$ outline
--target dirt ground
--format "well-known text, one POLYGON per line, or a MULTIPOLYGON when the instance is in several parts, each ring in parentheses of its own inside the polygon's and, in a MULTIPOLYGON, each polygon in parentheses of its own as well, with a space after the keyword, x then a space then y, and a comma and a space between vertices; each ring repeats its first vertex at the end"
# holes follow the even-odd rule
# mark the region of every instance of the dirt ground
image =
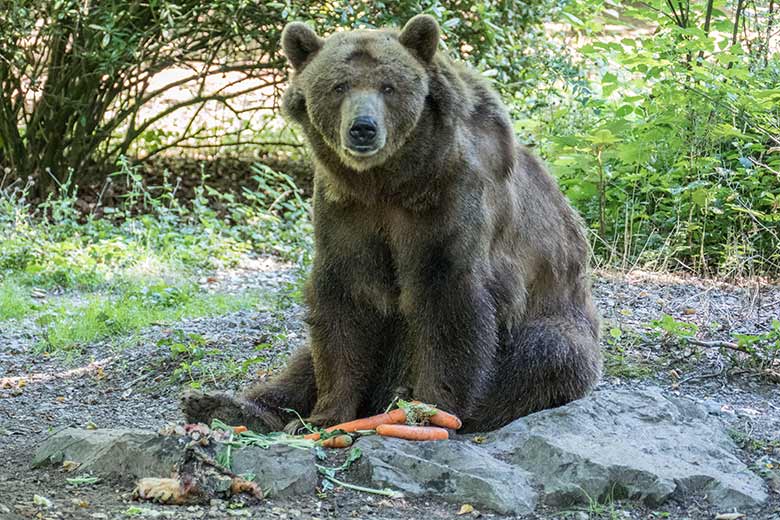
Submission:
MULTIPOLYGON (((168 518, 182 519, 251 517, 262 518, 454 518, 460 506, 435 500, 389 499, 340 489, 286 501, 270 499, 252 508, 237 508, 219 500, 203 506, 181 507, 132 502, 129 489, 107 481, 87 486, 70 486, 60 470, 32 470, 28 467, 35 447, 63 427, 133 427, 155 429, 182 419, 177 407, 178 396, 190 383, 180 375, 181 358, 173 356, 160 340, 182 332, 201 335, 215 352, 204 358, 203 387, 236 390, 247 377, 265 377, 282 363, 289 351, 306 341, 301 308, 294 303, 206 318, 190 319, 177 323, 157 324, 123 341, 99 341, 69 355, 43 355, 34 348, 40 330, 33 320, 0 323, 0 519, 33 518, 69 519, 168 518), (259 354, 264 358, 251 364, 247 375, 230 369, 259 354), (50 507, 33 503, 33 494, 50 500, 50 507)), ((690 396, 702 402, 716 419, 724 422, 742 448, 739 455, 752 467, 771 461, 780 462, 780 385, 769 373, 755 368, 743 354, 712 346, 681 346, 678 340, 657 335, 649 324, 666 313, 676 319, 699 325, 697 339, 709 341, 733 340, 733 334, 765 332, 780 315, 780 286, 754 280, 737 285, 648 273, 617 274, 601 272, 594 276, 594 292, 605 323, 604 345, 607 368, 602 385, 633 387, 658 385, 670 394, 690 396)), ((561 512, 543 511, 528 518, 713 518, 706 502, 670 503, 655 511, 628 502, 561 512)), ((210 290, 231 291, 262 288, 278 294, 297 276, 295 270, 270 258, 259 258, 233 271, 214 273, 210 290)), ((769 506, 749 518, 780 519, 780 489, 773 489, 769 506)), ((501 518, 487 511, 478 512, 482 518, 501 518)))

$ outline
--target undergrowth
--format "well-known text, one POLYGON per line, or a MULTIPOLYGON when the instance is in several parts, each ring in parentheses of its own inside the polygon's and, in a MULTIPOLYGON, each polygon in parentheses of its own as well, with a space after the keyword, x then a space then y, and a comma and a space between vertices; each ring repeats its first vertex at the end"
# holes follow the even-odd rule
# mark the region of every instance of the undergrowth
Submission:
POLYGON ((75 349, 96 340, 134 332, 149 324, 177 320, 184 317, 218 314, 257 306, 264 297, 259 293, 224 294, 208 292, 207 285, 192 282, 208 273, 237 266, 251 256, 267 252, 302 266, 308 263, 311 248, 308 206, 292 179, 263 165, 255 165, 240 202, 235 195, 217 191, 208 185, 208 177, 204 175, 191 203, 185 205, 175 197, 176 186, 166 176, 162 186, 147 187, 136 169, 123 160, 113 180, 129 184, 122 204, 112 208, 95 207, 84 213, 78 202, 78 187, 67 182, 41 205, 28 204, 28 186, 14 185, 0 192, 0 320, 9 326, 8 320, 32 319, 37 324, 38 346, 43 350, 75 349), (102 209, 103 216, 96 217, 97 209, 102 209))

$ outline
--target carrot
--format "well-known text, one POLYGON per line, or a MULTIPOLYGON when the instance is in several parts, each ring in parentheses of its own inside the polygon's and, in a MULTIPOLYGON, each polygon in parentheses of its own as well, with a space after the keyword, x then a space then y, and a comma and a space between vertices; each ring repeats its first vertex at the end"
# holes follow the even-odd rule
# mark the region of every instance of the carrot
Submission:
POLYGON ((352 436, 345 434, 332 437, 322 441, 321 446, 328 448, 345 448, 350 446, 353 442, 352 436))
POLYGON ((338 424, 325 429, 328 432, 339 430, 350 433, 360 430, 375 430, 379 425, 386 424, 394 424, 403 423, 406 419, 406 412, 401 409, 396 409, 389 412, 338 424))
POLYGON ((436 427, 421 427, 398 424, 383 424, 376 427, 376 431, 379 435, 417 441, 436 440, 445 440, 449 438, 447 429, 436 427))
MULTIPOLYGON (((374 430, 379 424, 392 424, 403 423, 406 419, 406 412, 401 409, 396 409, 389 412, 355 420, 335 425, 325 429, 326 432, 331 432, 339 430, 349 433, 353 433, 359 430, 374 430)), ((316 441, 320 439, 321 435, 318 431, 304 435, 302 438, 316 441)))
POLYGON ((240 426, 234 426, 233 429, 234 433, 237 434, 239 434, 248 431, 248 429, 247 427, 243 425, 238 425, 240 426))
POLYGON ((439 409, 432 405, 427 404, 417 400, 412 400, 410 404, 418 406, 426 407, 436 412, 428 418, 428 422, 433 425, 456 430, 460 429, 462 426, 462 422, 458 417, 454 415, 439 409))
POLYGON ((436 413, 430 417, 429 422, 433 425, 445 428, 456 430, 460 429, 462 426, 461 420, 456 416, 438 409, 436 409, 436 413))

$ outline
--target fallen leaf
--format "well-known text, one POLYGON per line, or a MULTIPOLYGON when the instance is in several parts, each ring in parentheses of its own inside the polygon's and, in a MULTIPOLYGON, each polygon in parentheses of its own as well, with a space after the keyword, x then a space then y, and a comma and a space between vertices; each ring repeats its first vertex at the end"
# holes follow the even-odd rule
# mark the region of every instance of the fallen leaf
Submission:
POLYGON ((85 429, 90 430, 97 430, 98 428, 98 427, 94 422, 90 421, 88 421, 85 426, 85 429))
POLYGON ((33 496, 33 504, 40 507, 49 508, 52 506, 52 502, 48 499, 45 497, 35 494, 33 496))
POLYGON ((75 498, 71 498, 71 502, 74 506, 82 508, 88 508, 89 506, 89 502, 83 499, 75 498))
POLYGON ((75 461, 70 460, 66 460, 62 462, 62 467, 61 469, 66 472, 70 472, 74 470, 80 466, 80 463, 75 461))
POLYGON ((457 514, 458 515, 463 515, 471 513, 474 511, 474 507, 470 504, 466 503, 467 504, 463 504, 457 514))
POLYGON ((715 520, 737 520, 746 516, 745 514, 738 513, 734 512, 736 513, 724 513, 718 514, 715 516, 715 520))

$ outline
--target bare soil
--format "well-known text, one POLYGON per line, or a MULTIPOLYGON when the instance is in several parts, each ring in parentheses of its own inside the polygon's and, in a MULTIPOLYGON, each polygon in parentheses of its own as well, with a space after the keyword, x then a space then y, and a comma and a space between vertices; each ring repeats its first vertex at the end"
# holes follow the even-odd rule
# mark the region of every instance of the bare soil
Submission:
MULTIPOLYGON (((45 355, 35 348, 40 330, 32 320, 0 323, 0 518, 105 519, 139 517, 188 519, 248 517, 267 518, 454 518, 459 507, 436 500, 389 499, 340 489, 286 501, 270 499, 252 508, 217 500, 206 506, 178 507, 132 502, 130 490, 106 480, 89 486, 70 486, 60 470, 31 470, 28 465, 37 446, 55 432, 67 427, 133 427, 154 429, 183 420, 178 410, 178 396, 191 382, 176 371, 183 361, 157 342, 180 331, 201 335, 216 352, 203 359, 207 367, 199 381, 207 388, 238 390, 247 378, 266 377, 282 364, 287 354, 306 340, 301 307, 292 302, 255 310, 154 325, 132 337, 95 342, 77 353, 45 355), (236 369, 243 361, 260 355, 264 358, 251 364, 246 374, 236 369), (33 494, 51 500, 50 508, 33 503, 33 494)), ((757 279, 736 284, 647 273, 620 274, 600 272, 594 276, 594 292, 605 322, 604 346, 607 369, 602 385, 636 387, 658 385, 671 394, 696 398, 730 429, 741 448, 740 456, 754 468, 780 462, 780 385, 744 354, 715 346, 685 346, 676 339, 657 335, 649 323, 665 314, 698 325, 697 339, 709 341, 733 340, 733 334, 765 332, 780 315, 780 287, 757 279), (620 338, 614 338, 610 329, 621 329, 620 338)), ((293 268, 270 258, 259 258, 236 270, 214 273, 210 290, 232 292, 255 288, 267 289, 284 301, 285 288, 298 276, 293 268)), ((707 503, 668 503, 656 511, 627 502, 561 512, 543 510, 529 518, 713 518, 707 503)), ((765 510, 749 518, 780 519, 780 487, 769 481, 772 499, 765 510)), ((481 517, 500 518, 486 510, 481 517)))

